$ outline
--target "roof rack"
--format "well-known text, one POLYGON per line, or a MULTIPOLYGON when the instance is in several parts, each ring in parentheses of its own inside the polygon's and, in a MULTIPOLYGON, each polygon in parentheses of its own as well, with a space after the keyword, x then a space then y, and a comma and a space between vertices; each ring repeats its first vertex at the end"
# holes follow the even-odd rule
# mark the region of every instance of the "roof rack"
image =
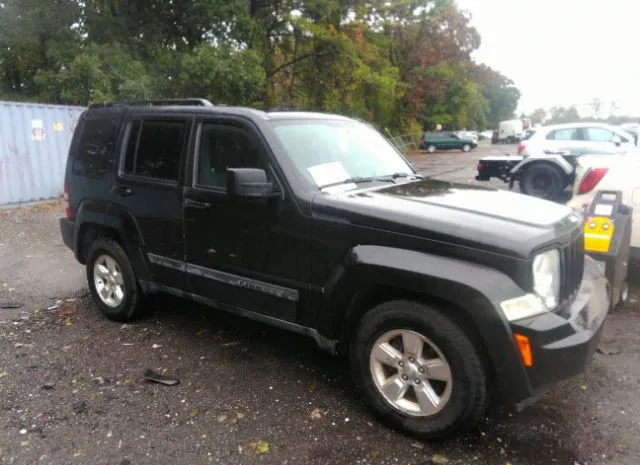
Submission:
POLYGON ((116 102, 112 102, 98 103, 90 105, 89 108, 121 107, 122 106, 126 107, 131 106, 169 106, 173 105, 184 106, 214 106, 209 100, 201 98, 190 98, 188 99, 165 99, 143 100, 122 101, 116 102))

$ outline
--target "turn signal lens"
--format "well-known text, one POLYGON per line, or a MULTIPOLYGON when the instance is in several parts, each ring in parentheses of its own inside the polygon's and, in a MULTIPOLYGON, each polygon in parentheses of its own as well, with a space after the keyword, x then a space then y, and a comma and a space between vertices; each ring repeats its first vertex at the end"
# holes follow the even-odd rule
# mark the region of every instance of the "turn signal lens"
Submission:
POLYGON ((533 361, 531 347, 529 340, 527 336, 516 333, 515 332, 514 337, 517 343, 523 362, 526 367, 533 367, 533 361))

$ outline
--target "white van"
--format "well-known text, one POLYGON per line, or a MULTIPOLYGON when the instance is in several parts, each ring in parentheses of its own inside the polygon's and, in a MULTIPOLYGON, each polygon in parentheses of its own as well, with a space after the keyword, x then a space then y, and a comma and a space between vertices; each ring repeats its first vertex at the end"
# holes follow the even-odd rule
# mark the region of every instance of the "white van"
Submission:
POLYGON ((510 120, 503 121, 499 123, 498 134, 498 141, 501 142, 514 143, 520 141, 523 135, 523 124, 522 120, 518 119, 510 120))

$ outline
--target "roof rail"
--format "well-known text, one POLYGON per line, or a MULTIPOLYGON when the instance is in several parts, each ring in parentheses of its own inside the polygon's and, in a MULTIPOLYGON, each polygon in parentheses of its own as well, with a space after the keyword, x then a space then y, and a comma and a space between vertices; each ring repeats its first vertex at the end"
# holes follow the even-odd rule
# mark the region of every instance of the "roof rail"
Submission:
POLYGON ((304 110, 302 110, 292 107, 271 107, 263 111, 268 112, 293 112, 295 111, 300 112, 304 112, 304 110))
POLYGON ((100 103, 90 105, 89 108, 123 107, 134 106, 169 106, 173 105, 184 106, 214 106, 209 100, 201 98, 189 98, 187 99, 165 99, 143 100, 138 100, 100 103))

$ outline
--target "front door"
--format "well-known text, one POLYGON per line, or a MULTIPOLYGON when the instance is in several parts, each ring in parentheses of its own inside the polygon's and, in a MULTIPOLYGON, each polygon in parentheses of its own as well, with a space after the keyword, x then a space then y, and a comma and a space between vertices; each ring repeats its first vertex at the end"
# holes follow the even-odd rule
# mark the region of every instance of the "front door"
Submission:
POLYGON ((299 221, 299 216, 288 207, 290 199, 281 194, 268 199, 235 197, 227 195, 226 168, 263 168, 279 194, 284 192, 274 173, 268 151, 255 130, 234 119, 203 119, 198 126, 193 167, 193 178, 185 191, 184 210, 187 283, 189 291, 217 303, 247 310, 288 321, 295 321, 300 292, 309 278, 310 269, 308 255, 310 222, 304 222, 295 228, 289 223, 299 221), (293 259, 296 265, 288 266, 293 259), (301 253, 307 258, 299 259, 301 253))
POLYGON ((150 267, 151 279, 157 283, 181 290, 185 289, 184 266, 182 196, 180 181, 187 152, 186 147, 192 122, 192 117, 169 117, 165 115, 146 113, 138 116, 134 113, 127 122, 125 139, 117 178, 111 192, 114 208, 120 208, 118 215, 132 237, 140 237, 140 248, 145 254, 150 267))

